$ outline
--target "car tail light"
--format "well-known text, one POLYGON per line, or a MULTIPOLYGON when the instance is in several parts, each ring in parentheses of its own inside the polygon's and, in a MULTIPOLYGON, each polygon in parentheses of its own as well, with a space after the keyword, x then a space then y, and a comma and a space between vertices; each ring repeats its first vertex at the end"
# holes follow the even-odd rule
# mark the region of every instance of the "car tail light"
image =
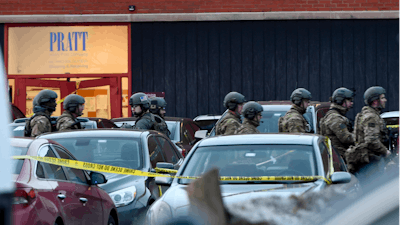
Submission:
POLYGON ((182 156, 185 157, 186 157, 186 149, 182 149, 182 156))
POLYGON ((17 189, 14 194, 13 200, 12 204, 28 204, 31 200, 35 198, 36 196, 35 190, 31 188, 20 188, 22 189, 17 189))

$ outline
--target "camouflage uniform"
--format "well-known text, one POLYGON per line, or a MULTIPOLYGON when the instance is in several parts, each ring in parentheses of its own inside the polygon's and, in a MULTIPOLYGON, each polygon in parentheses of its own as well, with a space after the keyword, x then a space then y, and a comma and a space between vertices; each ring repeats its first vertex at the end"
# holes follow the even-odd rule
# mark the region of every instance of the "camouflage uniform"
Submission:
POLYGON ((333 147, 339 152, 343 159, 345 158, 344 154, 349 147, 354 144, 355 139, 355 135, 348 130, 350 123, 348 119, 345 115, 348 109, 344 107, 337 104, 332 103, 329 110, 325 116, 321 119, 320 123, 321 131, 320 129, 321 134, 330 138, 333 147))
POLYGON ((259 126, 259 122, 245 118, 243 123, 239 128, 236 133, 239 134, 255 134, 262 133, 256 128, 259 126))
POLYGON ((233 111, 228 111, 227 115, 216 125, 216 135, 230 135, 234 134, 241 125, 240 119, 240 115, 236 115, 233 111))
POLYGON ((294 104, 293 104, 290 110, 284 116, 280 118, 278 123, 279 125, 279 132, 285 132, 294 133, 292 132, 304 133, 306 132, 307 122, 303 116, 306 110, 303 108, 294 104))
POLYGON ((355 133, 356 145, 354 148, 350 148, 345 154, 348 165, 348 168, 350 172, 354 173, 363 167, 371 163, 378 162, 381 158, 381 156, 385 156, 387 152, 387 149, 383 143, 382 143, 387 136, 385 123, 383 119, 380 117, 380 113, 378 109, 375 109, 369 106, 364 106, 361 112, 357 114, 355 122, 355 133))
POLYGON ((61 116, 57 118, 57 123, 56 127, 59 131, 68 130, 78 129, 82 129, 81 126, 80 122, 76 119, 74 115, 72 115, 69 111, 65 110, 61 116))
POLYGON ((51 122, 49 119, 50 117, 49 112, 48 114, 42 115, 34 115, 32 120, 31 118, 30 122, 31 133, 31 137, 35 137, 41 134, 49 132, 52 132, 52 127, 51 122))

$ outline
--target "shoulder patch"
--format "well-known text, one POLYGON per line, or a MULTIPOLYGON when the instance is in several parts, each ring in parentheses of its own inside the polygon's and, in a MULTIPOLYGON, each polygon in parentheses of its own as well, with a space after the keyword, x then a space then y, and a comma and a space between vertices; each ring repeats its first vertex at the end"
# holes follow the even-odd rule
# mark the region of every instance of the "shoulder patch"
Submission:
POLYGON ((338 126, 342 129, 345 129, 346 127, 346 125, 342 123, 343 124, 341 124, 338 126))
POLYGON ((375 127, 375 123, 368 123, 368 127, 375 127))

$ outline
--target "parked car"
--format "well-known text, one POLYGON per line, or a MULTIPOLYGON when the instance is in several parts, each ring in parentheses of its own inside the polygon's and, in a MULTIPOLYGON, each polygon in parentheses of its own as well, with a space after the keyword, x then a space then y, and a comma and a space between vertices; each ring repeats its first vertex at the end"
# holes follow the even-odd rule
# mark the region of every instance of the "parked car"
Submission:
MULTIPOLYGON (((259 101, 258 103, 262 105, 264 111, 262 113, 262 118, 260 122, 260 126, 256 128, 262 133, 276 133, 279 131, 278 122, 279 118, 285 115, 287 111, 291 108, 292 103, 289 101, 259 101)), ((310 126, 309 128, 312 133, 319 133, 319 122, 321 118, 325 116, 330 106, 330 102, 325 102, 311 101, 308 107, 304 116, 310 126)), ((215 126, 208 135, 210 137, 215 136, 215 126)), ((229 110, 226 110, 216 124, 218 124, 226 114, 229 110)), ((204 137, 204 132, 200 135, 197 137, 204 137)))
POLYGON ((399 133, 399 111, 389 111, 391 112, 387 112, 380 114, 381 118, 383 118, 389 131, 389 138, 388 149, 394 154, 398 155, 399 153, 399 141, 398 137, 399 133))
MULTIPOLYGON (((187 155, 187 154, 198 140, 193 135, 201 128, 197 124, 193 122, 193 120, 189 118, 173 117, 164 117, 167 124, 168 128, 171 133, 169 138, 173 142, 184 157, 187 155)), ((133 117, 126 118, 119 118, 111 119, 116 125, 120 127, 125 123, 129 124, 133 126, 137 118, 133 117)))
POLYGON ((96 128, 119 128, 115 123, 108 119, 103 118, 91 117, 86 118, 89 119, 91 121, 95 121, 96 123, 96 128))
MULTIPOLYGON (((76 155, 78 160, 88 162, 122 167, 140 170, 146 172, 154 172, 158 162, 170 163, 172 169, 178 169, 183 162, 183 157, 172 142, 161 133, 156 131, 135 130, 125 129, 95 129, 91 130, 87 130, 56 132, 40 135, 39 139, 45 138, 53 140, 63 145, 76 155)), ((108 183, 99 186, 103 189, 110 195, 117 208, 120 224, 132 224, 132 221, 143 225, 142 221, 148 208, 167 188, 160 190, 153 177, 133 176, 129 175, 105 173, 108 183)))
POLYGON ((201 130, 207 130, 207 132, 210 132, 215 125, 217 121, 221 118, 221 115, 218 115, 209 114, 205 115, 200 115, 194 118, 193 121, 199 126, 201 130))
POLYGON ((24 112, 23 114, 22 112, 18 107, 11 103, 11 110, 12 120, 10 121, 14 121, 16 119, 21 118, 25 118, 24 112))
MULTIPOLYGON (((274 195, 282 196, 299 195, 308 192, 324 191, 328 186, 335 186, 348 193, 357 194, 359 190, 358 181, 356 177, 347 172, 346 166, 336 151, 332 149, 332 155, 325 141, 325 137, 319 135, 305 134, 253 134, 249 135, 240 135, 222 136, 207 138, 200 141, 194 146, 177 173, 177 176, 189 176, 198 177, 214 168, 218 168, 220 176, 238 177, 283 176, 297 177, 302 176, 315 176, 313 180, 306 181, 302 180, 265 180, 251 181, 246 179, 225 181, 221 180, 220 185, 221 193, 225 204, 237 203, 244 200, 274 195), (327 180, 331 180, 332 184, 328 184, 327 180)), ((156 184, 170 186, 167 192, 151 206, 147 213, 146 218, 149 225, 159 224, 163 221, 189 215, 189 201, 187 195, 187 186, 193 181, 189 179, 175 179, 156 177, 156 184)))
MULTIPOLYGON (((81 125, 83 129, 92 129, 103 128, 104 125, 107 129, 113 126, 118 127, 110 121, 106 119, 98 118, 85 118, 79 117, 77 118, 81 123, 81 125)), ((26 120, 30 119, 28 118, 20 118, 15 120, 14 121, 14 122, 9 124, 9 128, 12 132, 12 136, 17 137, 24 137, 24 132, 26 120)), ((52 126, 56 126, 56 119, 59 117, 51 117, 52 121, 51 119, 52 126)))
MULTIPOLYGON (((100 224, 115 225, 119 223, 116 207, 108 194, 96 184, 103 184, 108 182, 103 174, 65 167, 36 161, 36 160, 27 159, 13 160, 13 171, 16 189, 14 195, 13 202, 13 220, 14 224, 54 224, 58 225, 65 224, 100 224)), ((26 138, 11 138, 12 155, 17 156, 23 155, 33 156, 52 157, 72 160, 76 160, 74 156, 61 145, 53 141, 44 138, 40 139, 26 138)))

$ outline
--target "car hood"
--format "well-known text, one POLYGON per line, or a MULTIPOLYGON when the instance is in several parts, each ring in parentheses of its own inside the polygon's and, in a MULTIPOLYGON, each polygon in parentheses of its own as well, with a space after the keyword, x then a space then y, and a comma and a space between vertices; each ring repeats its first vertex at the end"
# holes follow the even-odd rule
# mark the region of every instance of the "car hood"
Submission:
MULTIPOLYGON (((224 204, 228 205, 254 198, 266 197, 271 196, 277 196, 286 197, 292 195, 300 195, 308 191, 311 191, 317 187, 317 184, 313 183, 291 184, 226 184, 220 185, 224 204)), ((169 189, 162 198, 162 200, 170 205, 174 215, 185 215, 189 213, 189 199, 186 191, 187 185, 177 185, 169 189)))
POLYGON ((120 174, 102 173, 106 176, 107 182, 108 183, 98 185, 107 192, 109 193, 126 188, 132 186, 134 186, 138 188, 139 185, 144 185, 144 177, 139 176, 125 175, 120 174))

